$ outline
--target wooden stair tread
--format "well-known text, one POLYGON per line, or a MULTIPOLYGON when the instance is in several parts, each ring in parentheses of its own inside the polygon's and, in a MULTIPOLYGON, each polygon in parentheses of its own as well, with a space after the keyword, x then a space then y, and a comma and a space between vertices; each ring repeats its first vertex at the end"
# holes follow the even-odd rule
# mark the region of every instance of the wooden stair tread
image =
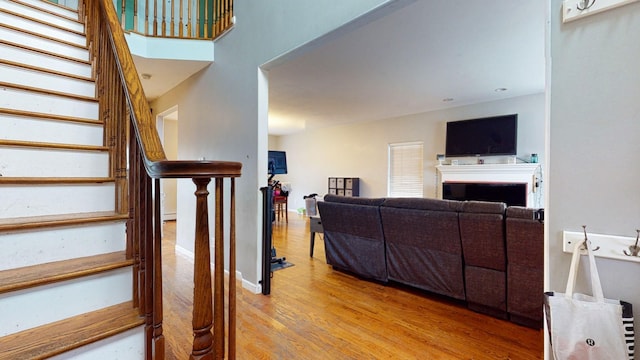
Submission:
MULTIPOLYGON (((19 4, 23 6, 32 8, 42 12, 57 16, 58 17, 72 21, 80 23, 83 23, 77 19, 79 18, 72 18, 40 7, 31 5, 31 4, 18 0, 11 0, 15 3, 19 4)), ((72 9, 72 8, 55 3, 52 2, 48 5, 53 5, 59 8, 69 10, 77 14, 79 12, 75 9, 72 9)))
POLYGON ((109 148, 105 146, 70 144, 58 143, 38 142, 15 140, 10 140, 0 139, 0 146, 20 147, 39 148, 51 149, 66 150, 93 151, 98 151, 100 152, 109 150, 109 148))
MULTIPOLYGON (((32 22, 48 26, 64 31, 74 34, 84 36, 84 32, 82 32, 70 29, 35 18, 14 12, 10 10, 0 8, 0 12, 2 12, 18 17, 28 20, 32 22)), ((62 15, 50 12, 41 8, 31 7, 38 10, 49 14, 54 15, 60 18, 78 23, 79 23, 77 19, 72 19, 62 15)), ((25 4, 18 1, 13 1, 20 4, 25 6, 25 4)))
POLYGON ((96 125, 101 126, 105 124, 101 121, 92 119, 51 114, 20 110, 4 108, 0 108, 0 114, 5 114, 15 116, 34 118, 45 120, 60 121, 64 121, 87 124, 96 125))
POLYGON ((8 46, 20 48, 27 51, 39 53, 45 55, 54 57, 70 61, 84 64, 91 65, 91 62, 88 60, 82 60, 72 57, 40 49, 29 46, 25 44, 21 44, 12 42, 5 39, 0 39, 0 44, 8 46))
POLYGON ((72 259, 59 261, 7 270, 0 271, 0 294, 34 287, 96 274, 107 271, 132 265, 133 259, 127 259, 125 251, 116 252, 72 259))
POLYGON ((99 102, 95 96, 92 97, 63 92, 51 90, 44 89, 35 87, 4 82, 0 82, 0 87, 10 88, 20 90, 39 93, 49 95, 70 98, 84 101, 99 102))
POLYGON ((3 23, 0 23, 0 27, 4 27, 13 31, 20 32, 32 36, 41 38, 46 40, 76 48, 82 49, 84 50, 88 50, 88 47, 85 45, 80 45, 53 37, 41 34, 28 30, 17 27, 3 23))
POLYGON ((6 177, 0 176, 0 185, 13 184, 38 185, 43 185, 50 184, 54 185, 75 184, 93 184, 113 182, 116 180, 112 177, 6 177))
POLYGON ((111 211, 95 212, 40 216, 0 219, 0 232, 17 231, 41 228, 69 226, 105 222, 121 221, 128 219, 128 214, 121 214, 111 211))
POLYGON ((24 331, 1 338, 2 348, 0 359, 42 359, 63 353, 129 330, 144 324, 144 318, 139 315, 132 302, 127 302, 99 310, 24 331))
POLYGON ((86 77, 68 73, 66 73, 49 69, 25 64, 11 61, 2 59, 0 59, 0 64, 3 64, 9 66, 31 70, 31 71, 45 73, 62 77, 70 78, 83 81, 89 82, 93 82, 94 79, 86 77))

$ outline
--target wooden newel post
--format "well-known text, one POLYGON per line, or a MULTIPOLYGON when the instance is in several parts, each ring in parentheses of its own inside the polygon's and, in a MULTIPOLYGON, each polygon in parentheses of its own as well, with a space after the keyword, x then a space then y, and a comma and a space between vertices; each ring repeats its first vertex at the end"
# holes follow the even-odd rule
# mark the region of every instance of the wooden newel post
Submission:
POLYGON ((211 180, 208 178, 194 178, 193 181, 197 188, 195 193, 196 197, 195 252, 194 269, 194 296, 193 317, 192 322, 194 337, 191 360, 214 360, 213 347, 213 339, 212 328, 213 324, 212 301, 212 289, 210 257, 208 214, 207 198, 209 194, 207 187, 211 180))

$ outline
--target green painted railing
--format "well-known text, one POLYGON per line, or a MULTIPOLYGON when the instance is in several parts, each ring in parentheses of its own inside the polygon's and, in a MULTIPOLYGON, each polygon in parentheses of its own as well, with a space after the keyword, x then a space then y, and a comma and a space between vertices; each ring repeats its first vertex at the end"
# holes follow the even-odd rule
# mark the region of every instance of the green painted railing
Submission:
POLYGON ((113 0, 124 31, 137 33, 147 36, 204 39, 214 39, 229 29, 233 24, 233 0, 113 0))

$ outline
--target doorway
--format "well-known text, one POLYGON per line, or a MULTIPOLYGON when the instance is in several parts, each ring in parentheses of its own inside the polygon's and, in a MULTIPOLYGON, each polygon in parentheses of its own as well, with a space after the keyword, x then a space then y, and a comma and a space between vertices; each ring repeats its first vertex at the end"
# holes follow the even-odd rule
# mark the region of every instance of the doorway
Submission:
MULTIPOLYGON (((156 122, 157 129, 167 158, 169 160, 177 160, 178 156, 178 107, 175 106, 157 115, 156 122)), ((161 213, 162 221, 172 220, 176 220, 177 216, 177 179, 161 179, 161 213)))

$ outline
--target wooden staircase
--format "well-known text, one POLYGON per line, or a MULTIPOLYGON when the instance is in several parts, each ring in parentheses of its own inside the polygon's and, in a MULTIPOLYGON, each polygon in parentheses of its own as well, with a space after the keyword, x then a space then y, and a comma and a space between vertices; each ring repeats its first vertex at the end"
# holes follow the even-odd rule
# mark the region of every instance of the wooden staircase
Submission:
POLYGON ((83 359, 142 359, 145 355, 145 319, 138 308, 135 291, 136 261, 128 244, 126 231, 129 212, 120 199, 113 166, 114 156, 99 108, 95 77, 84 27, 77 11, 39 0, 0 0, 0 136, 0 359, 39 359, 48 357, 83 359))
POLYGON ((39 0, 0 0, 0 359, 164 359, 160 193, 160 178, 190 178, 195 185, 196 207, 195 211, 193 325, 192 359, 235 359, 236 264, 235 235, 235 178, 241 175, 242 163, 226 161, 171 161, 167 160, 120 24, 111 0, 80 0, 79 12, 39 0), (214 243, 210 244, 208 201, 210 182, 214 192, 214 243), (225 193, 229 194, 229 212, 225 213, 225 193), (225 266, 225 248, 229 250, 228 270, 225 266), (225 270, 229 272, 226 293, 225 270), (215 267, 211 270, 212 250, 215 267))

